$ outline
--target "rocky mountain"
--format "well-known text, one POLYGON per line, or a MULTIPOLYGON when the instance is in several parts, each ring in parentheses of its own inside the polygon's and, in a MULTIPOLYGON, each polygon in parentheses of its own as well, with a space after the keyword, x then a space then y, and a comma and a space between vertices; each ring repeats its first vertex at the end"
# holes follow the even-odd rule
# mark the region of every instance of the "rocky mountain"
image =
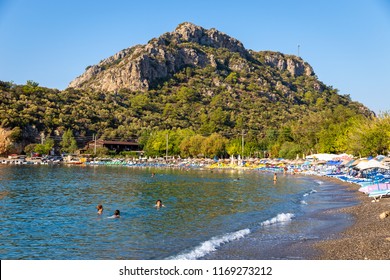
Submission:
POLYGON ((89 66, 83 74, 71 82, 68 86, 78 89, 91 89, 103 91, 116 91, 123 89, 145 91, 153 88, 160 82, 169 79, 176 73, 187 67, 198 67, 203 68, 209 66, 230 71, 240 72, 244 71, 250 73, 259 68, 269 66, 282 72, 286 71, 294 77, 303 76, 313 76, 314 72, 311 66, 298 57, 285 55, 273 52, 262 52, 258 53, 246 50, 241 42, 215 29, 205 29, 199 26, 187 22, 181 24, 172 32, 166 33, 159 37, 151 40, 145 45, 139 45, 123 50, 93 66, 89 66), (221 50, 231 53, 226 57, 222 57, 215 52, 221 50), (263 56, 262 62, 258 57, 263 56))
MULTIPOLYGON (((88 66, 83 74, 70 83, 68 88, 62 91, 41 87, 36 82, 28 81, 26 85, 16 85, 11 82, 0 81, 0 129, 0 146, 5 151, 20 150, 18 143, 26 144, 49 137, 61 138, 64 132, 70 129, 80 139, 92 139, 92 134, 107 139, 139 139, 146 143, 151 136, 162 132, 163 141, 150 140, 159 155, 165 148, 165 136, 167 131, 181 133, 182 129, 201 136, 221 135, 232 141, 237 140, 237 145, 241 145, 240 138, 245 131, 248 146, 258 151, 274 149, 273 154, 284 150, 293 151, 293 157, 298 149, 307 152, 314 148, 325 152, 346 151, 342 143, 349 143, 345 138, 352 125, 359 124, 359 120, 372 117, 373 113, 363 105, 354 101, 347 95, 340 95, 337 89, 326 85, 317 78, 312 67, 300 57, 271 51, 255 51, 246 49, 241 42, 215 29, 206 29, 191 23, 182 23, 174 30, 151 40, 146 44, 127 48, 93 66, 88 66)), ((176 141, 178 148, 181 135, 176 141)))

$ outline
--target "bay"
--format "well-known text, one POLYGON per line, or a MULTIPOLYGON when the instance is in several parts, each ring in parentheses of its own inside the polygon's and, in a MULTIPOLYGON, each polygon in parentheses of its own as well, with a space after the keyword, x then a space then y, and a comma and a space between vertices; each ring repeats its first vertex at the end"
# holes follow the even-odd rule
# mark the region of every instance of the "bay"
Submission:
POLYGON ((305 240, 318 240, 330 234, 339 232, 348 225, 346 217, 321 216, 328 210, 354 204, 353 195, 339 185, 320 178, 279 174, 277 183, 273 181, 273 174, 256 171, 195 169, 167 169, 101 166, 18 166, 0 165, 0 236, 2 240, 0 247, 1 259, 109 260, 212 259, 303 259, 312 257, 293 247, 305 240), (116 209, 121 211, 121 219, 109 219, 116 209), (154 206, 157 199, 161 199, 165 206, 157 210, 154 206), (96 207, 100 203, 105 209, 102 215, 97 215, 96 207))

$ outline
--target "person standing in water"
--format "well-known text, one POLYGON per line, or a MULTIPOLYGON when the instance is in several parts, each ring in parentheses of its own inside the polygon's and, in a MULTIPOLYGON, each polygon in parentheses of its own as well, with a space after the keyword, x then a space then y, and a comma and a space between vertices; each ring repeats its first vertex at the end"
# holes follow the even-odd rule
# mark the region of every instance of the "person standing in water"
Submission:
POLYGON ((103 211, 103 206, 100 204, 96 207, 98 211, 97 213, 98 215, 102 215, 103 211))
POLYGON ((277 173, 274 173, 274 177, 273 181, 276 182, 277 180, 277 173))

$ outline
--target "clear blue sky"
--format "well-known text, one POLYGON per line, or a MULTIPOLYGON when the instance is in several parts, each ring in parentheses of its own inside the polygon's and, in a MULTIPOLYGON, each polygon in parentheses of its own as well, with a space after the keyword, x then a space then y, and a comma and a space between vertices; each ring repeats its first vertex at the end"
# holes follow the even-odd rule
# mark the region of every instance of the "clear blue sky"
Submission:
POLYGON ((48 0, 0 0, 0 80, 13 81, 17 84, 25 84, 27 80, 33 80, 46 87, 65 89, 70 81, 84 72, 86 66, 96 64, 101 60, 125 48, 138 44, 145 44, 152 38, 174 30, 180 22, 188 21, 208 29, 213 27, 241 41, 245 47, 256 51, 265 50, 279 51, 288 54, 296 54, 300 44, 300 56, 312 66, 319 79, 326 84, 338 89, 340 94, 349 94, 353 100, 361 102, 377 113, 390 111, 390 0, 331 0, 309 1, 302 0, 289 1, 285 0, 265 1, 214 1, 210 0, 184 1, 163 0, 129 1, 122 0, 100 1, 64 0, 60 1, 48 0))

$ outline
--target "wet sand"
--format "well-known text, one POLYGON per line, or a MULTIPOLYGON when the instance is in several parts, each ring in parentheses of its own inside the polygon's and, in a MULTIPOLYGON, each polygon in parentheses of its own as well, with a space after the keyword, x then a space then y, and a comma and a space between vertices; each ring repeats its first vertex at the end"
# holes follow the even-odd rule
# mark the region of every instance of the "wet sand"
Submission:
POLYGON ((390 211, 390 197, 380 199, 378 202, 374 202, 365 194, 358 192, 359 186, 352 184, 347 184, 347 188, 349 188, 356 191, 356 196, 360 202, 358 205, 342 209, 330 210, 334 213, 346 213, 353 217, 354 221, 353 225, 337 235, 325 240, 313 244, 313 248, 319 252, 318 259, 323 260, 390 260, 390 216, 383 219, 380 218, 380 214, 386 211, 390 211))

